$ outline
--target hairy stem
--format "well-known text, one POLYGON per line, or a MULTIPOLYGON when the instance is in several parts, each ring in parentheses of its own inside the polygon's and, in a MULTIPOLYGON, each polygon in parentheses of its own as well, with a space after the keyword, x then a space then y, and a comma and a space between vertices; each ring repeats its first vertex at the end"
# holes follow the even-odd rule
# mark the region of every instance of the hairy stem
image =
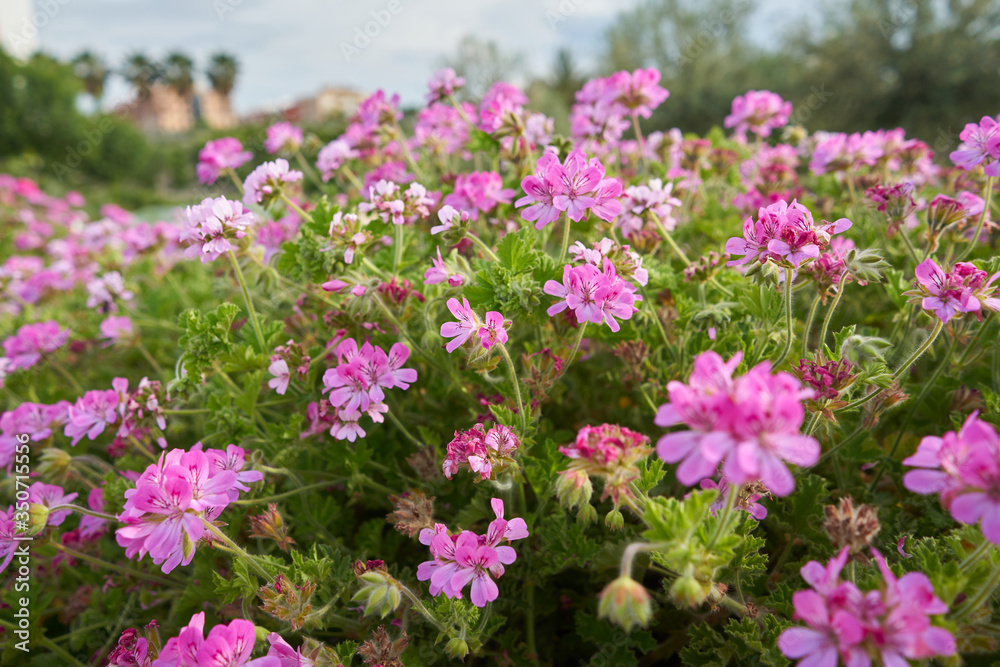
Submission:
POLYGON ((266 353, 267 349, 264 335, 255 309, 250 294, 246 280, 240 268, 238 260, 231 249, 228 254, 236 276, 243 294, 244 300, 246 304, 250 320, 261 352, 266 353))

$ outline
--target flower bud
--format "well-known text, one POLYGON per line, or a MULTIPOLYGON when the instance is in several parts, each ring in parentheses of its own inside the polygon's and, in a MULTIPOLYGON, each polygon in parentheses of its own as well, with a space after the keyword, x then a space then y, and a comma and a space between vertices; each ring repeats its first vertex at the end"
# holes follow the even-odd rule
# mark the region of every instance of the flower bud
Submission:
POLYGON ((577 515, 577 520, 582 523, 586 527, 596 522, 598 517, 596 509, 588 503, 584 503, 579 509, 577 515))
POLYGON ((586 469, 572 467, 560 473, 556 483, 556 493, 561 504, 567 508, 573 508, 584 504, 588 504, 593 492, 593 486, 586 469))
POLYGON ((619 509, 615 508, 608 513, 605 518, 605 526, 611 530, 616 531, 624 530, 624 517, 619 509))
POLYGON ((456 659, 463 659, 469 653, 469 647, 466 641, 457 637, 451 639, 446 646, 445 651, 449 658, 456 659))
POLYGON ((352 597, 352 601, 364 601, 366 615, 378 613, 383 618, 397 608, 401 602, 401 590, 398 582, 382 570, 373 570, 363 573, 359 577, 364 583, 361 589, 352 597))
POLYGON ((651 596, 642 585, 626 576, 620 576, 606 586, 601 593, 598 608, 598 618, 606 618, 623 627, 628 633, 635 626, 646 627, 649 623, 652 616, 651 596))
POLYGON ((28 526, 27 535, 35 535, 43 531, 47 527, 50 511, 48 507, 41 504, 32 503, 28 505, 28 526))
POLYGON ((685 606, 693 608, 700 606, 707 597, 710 584, 704 584, 692 576, 689 575, 678 578, 671 587, 669 592, 673 600, 680 606, 685 606))

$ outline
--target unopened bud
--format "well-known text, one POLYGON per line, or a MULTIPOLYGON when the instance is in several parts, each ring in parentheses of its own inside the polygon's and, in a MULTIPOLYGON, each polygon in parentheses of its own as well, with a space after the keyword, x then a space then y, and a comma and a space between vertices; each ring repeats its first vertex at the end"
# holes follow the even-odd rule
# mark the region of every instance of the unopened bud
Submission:
POLYGON ((383 570, 371 570, 358 576, 365 583, 360 590, 352 597, 352 601, 363 601, 365 606, 365 615, 378 614, 383 618, 397 608, 401 602, 401 591, 400 584, 383 570))
POLYGON ((28 516, 29 518, 27 535, 35 535, 43 531, 47 527, 50 511, 48 507, 41 504, 31 503, 28 507, 28 516))
POLYGON ((704 602, 708 595, 711 584, 698 581, 695 577, 689 575, 678 578, 671 587, 669 592, 672 599, 680 606, 684 606, 694 608, 699 606, 704 602))
POLYGON ((596 522, 598 517, 596 509, 588 503, 584 503, 579 509, 577 515, 577 520, 583 524, 586 527, 596 522))
POLYGON ((613 531, 619 531, 624 529, 624 517, 620 510, 614 507, 605 517, 605 523, 606 527, 613 531))
POLYGON ((586 470, 576 467, 572 467, 564 471, 561 471, 556 482, 556 493, 560 502, 566 509, 589 503, 593 490, 593 485, 586 470))
POLYGON ((449 658, 456 659, 462 659, 469 653, 469 647, 466 641, 457 637, 451 639, 446 646, 445 651, 449 658))
POLYGON ((647 627, 652 617, 652 609, 650 595, 642 585, 627 576, 620 576, 606 586, 601 593, 598 608, 598 618, 606 618, 622 627, 629 633, 633 627, 647 627))

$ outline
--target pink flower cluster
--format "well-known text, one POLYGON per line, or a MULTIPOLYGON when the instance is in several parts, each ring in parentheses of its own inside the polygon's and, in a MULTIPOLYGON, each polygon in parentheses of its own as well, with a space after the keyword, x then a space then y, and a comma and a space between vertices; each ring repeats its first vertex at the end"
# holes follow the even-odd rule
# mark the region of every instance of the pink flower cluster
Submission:
POLYGON ((903 461, 904 465, 912 466, 917 469, 906 472, 903 479, 904 486, 911 491, 924 495, 937 493, 942 506, 959 522, 970 525, 981 522, 981 529, 985 538, 994 544, 1000 544, 1000 452, 1000 438, 992 425, 979 419, 977 412, 972 412, 958 432, 949 431, 943 437, 927 436, 922 439, 915 453, 903 461))
POLYGON ((293 370, 303 380, 308 372, 311 359, 306 353, 302 345, 290 340, 285 345, 276 347, 270 358, 271 362, 267 370, 273 377, 268 382, 268 386, 273 389, 280 395, 284 395, 287 391, 291 378, 293 370))
POLYGON ((581 242, 577 242, 567 250, 574 256, 575 261, 589 264, 599 269, 603 269, 605 260, 609 260, 614 267, 616 274, 623 280, 635 280, 639 285, 644 286, 648 283, 648 271, 642 267, 642 257, 637 253, 631 250, 629 245, 620 246, 612 239, 606 237, 594 243, 589 249, 581 242))
POLYGON ((236 170, 253 157, 251 152, 243 150, 243 146, 239 140, 231 137, 226 137, 207 142, 199 153, 199 161, 196 170, 199 181, 205 184, 213 184, 218 178, 221 171, 227 169, 236 170))
POLYGON ((1000 126, 995 118, 983 116, 979 124, 971 123, 967 124, 959 136, 961 143, 958 148, 949 155, 950 159, 959 167, 966 170, 970 170, 977 165, 983 163, 985 175, 993 177, 1000 176, 1000 126))
POLYGON ((774 129, 780 128, 786 125, 792 112, 792 104, 777 94, 766 90, 751 90, 746 93, 733 99, 730 114, 724 119, 724 128, 734 128, 737 136, 744 139, 748 130, 762 138, 769 137, 774 129))
POLYGON ((613 145, 618 144, 629 125, 630 116, 650 118, 653 111, 669 97, 669 91, 659 86, 660 72, 654 68, 639 69, 633 72, 619 71, 607 77, 590 79, 576 94, 576 102, 571 109, 570 116, 572 136, 578 140, 613 145))
POLYGON ((129 392, 129 381, 125 378, 114 378, 110 390, 89 390, 73 404, 68 405, 64 435, 71 438, 71 446, 75 446, 85 435, 91 440, 95 440, 110 425, 119 424, 117 439, 125 438, 131 435, 145 435, 153 422, 162 430, 167 427, 159 401, 161 392, 160 383, 143 378, 133 392, 129 392))
POLYGON ((383 415, 389 408, 383 401, 386 389, 399 388, 405 391, 417 378, 417 371, 403 367, 410 354, 409 348, 401 343, 394 343, 387 354, 380 346, 366 342, 359 347, 355 339, 349 338, 339 342, 336 351, 338 365, 323 374, 324 393, 329 392, 328 400, 330 408, 335 409, 331 419, 330 434, 340 440, 347 439, 353 442, 358 437, 364 437, 365 433, 358 423, 362 415, 366 414, 377 424, 384 420, 383 415))
POLYGON ((873 166, 885 155, 884 144, 884 133, 868 132, 852 134, 816 132, 816 143, 810 163, 810 169, 815 174, 822 174, 830 172, 846 172, 856 170, 863 166, 873 166))
POLYGON ((466 277, 461 271, 449 266, 442 257, 440 247, 437 247, 437 259, 432 258, 432 266, 425 271, 424 278, 424 285, 431 285, 447 282, 448 286, 453 287, 458 287, 465 283, 466 277))
POLYGON ((214 260, 220 256, 237 248, 230 240, 243 238, 255 221, 253 214, 239 201, 232 201, 221 196, 216 198, 206 198, 199 205, 189 206, 185 209, 186 224, 180 239, 189 244, 184 255, 190 258, 200 255, 202 263, 214 260))
POLYGON ((866 195, 876 206, 878 211, 885 213, 889 223, 888 232, 891 237, 904 222, 909 226, 915 226, 917 221, 912 216, 917 209, 917 205, 912 196, 916 186, 911 181, 888 186, 877 185, 867 190, 866 195))
MULTIPOLYGON (((620 505, 623 498, 628 502, 635 498, 630 484, 641 475, 637 465, 651 453, 648 436, 614 424, 602 424, 597 426, 585 426, 579 430, 575 440, 571 445, 559 447, 559 452, 572 460, 567 468, 558 474, 563 478, 556 485, 561 497, 571 498, 578 495, 581 488, 586 486, 590 477, 594 476, 603 479, 604 485, 601 500, 611 497, 616 507, 620 505)), ((589 499, 589 490, 581 499, 589 499)))
POLYGON ((261 471, 245 470, 245 450, 231 443, 226 450, 201 450, 201 443, 197 443, 191 450, 173 449, 161 455, 158 462, 150 465, 136 481, 136 487, 125 492, 126 501, 119 519, 125 525, 116 531, 117 543, 126 549, 126 557, 142 559, 148 552, 155 564, 162 566, 163 572, 168 573, 178 566, 189 564, 194 556, 196 545, 206 532, 205 523, 215 520, 227 506, 238 498, 240 491, 248 491, 246 484, 263 480, 261 471))
POLYGON ((43 354, 54 352, 65 344, 69 337, 70 331, 64 328, 54 321, 49 321, 22 325, 15 334, 5 339, 2 344, 6 361, 5 368, 6 372, 30 368, 39 362, 43 354))
POLYGON ((433 155, 452 155, 463 150, 469 139, 469 125, 463 117, 472 119, 476 114, 476 107, 467 101, 460 104, 461 112, 451 105, 442 103, 433 103, 419 112, 415 123, 413 143, 414 147, 421 147, 433 155))
POLYGON ((555 152, 546 152, 537 160, 535 173, 522 179, 521 186, 526 195, 515 202, 517 207, 532 204, 522 211, 522 217, 526 220, 535 222, 536 229, 541 229, 565 212, 570 220, 580 221, 589 209, 600 219, 610 222, 621 213, 622 205, 618 199, 623 191, 621 181, 615 178, 605 178, 605 168, 597 157, 589 159, 581 149, 574 149, 567 156, 564 162, 560 163, 555 152))
POLYGON ((468 530, 452 535, 443 524, 435 524, 434 529, 426 528, 419 533, 419 541, 429 547, 433 560, 424 562, 418 566, 417 577, 420 581, 430 580, 430 592, 433 597, 443 593, 448 598, 463 598, 463 588, 471 583, 471 602, 479 608, 498 598, 500 589, 490 576, 500 579, 505 572, 504 566, 516 561, 516 553, 512 547, 500 544, 528 537, 527 524, 522 518, 504 519, 504 505, 502 500, 493 498, 491 504, 496 517, 489 525, 486 534, 480 535, 468 530))
POLYGON ((927 576, 919 572, 910 572, 897 579, 880 553, 872 549, 872 554, 884 579, 878 589, 862 592, 853 582, 840 580, 840 573, 848 558, 849 547, 845 548, 825 566, 813 560, 801 568, 801 575, 812 588, 793 594, 794 618, 804 621, 808 627, 794 627, 786 630, 778 637, 778 647, 787 658, 798 660, 798 667, 835 667, 840 659, 845 665, 862 667, 870 665, 875 656, 886 666, 903 667, 911 660, 923 660, 937 656, 951 656, 956 650, 955 639, 947 629, 932 625, 930 617, 947 613, 949 608, 936 594, 927 576))
MULTIPOLYGON (((111 662, 132 667, 285 667, 289 664, 279 658, 280 652, 276 647, 279 643, 270 638, 278 636, 273 633, 268 637, 271 646, 266 656, 250 660, 256 640, 256 629, 252 622, 237 618, 226 625, 220 624, 212 628, 206 637, 204 633, 205 612, 198 612, 192 616, 187 626, 182 629, 177 637, 169 638, 156 659, 149 663, 147 658, 148 642, 141 638, 135 640, 135 647, 126 651, 122 658, 133 652, 137 654, 134 662, 111 662)), ((280 644, 286 644, 281 639, 280 644)))
POLYGON ((427 100, 429 105, 446 99, 452 96, 465 85, 466 81, 463 77, 458 76, 453 68, 448 67, 436 71, 431 77, 428 82, 428 89, 427 100))
POLYGON ((456 179, 453 192, 445 196, 444 203, 458 209, 468 211, 471 217, 478 217, 481 212, 488 213, 494 209, 497 204, 510 204, 514 194, 514 189, 504 188, 500 174, 493 172, 472 172, 458 175, 456 179))
POLYGON ((274 161, 264 163, 255 168, 246 178, 243 185, 244 193, 243 201, 246 205, 259 204, 266 208, 282 194, 287 184, 302 181, 303 173, 297 170, 290 170, 288 161, 283 158, 279 158, 274 161))
POLYGON ((350 160, 360 157, 360 153, 356 150, 344 138, 338 138, 325 145, 319 152, 317 157, 316 166, 320 171, 323 181, 328 182, 335 172, 340 169, 350 160))
POLYGON ((442 473, 449 479, 459 470, 464 468, 479 474, 482 480, 494 478, 494 472, 501 471, 513 463, 513 456, 520 446, 520 442, 514 433, 504 425, 497 424, 488 430, 481 423, 466 431, 456 431, 453 440, 447 444, 447 453, 442 465, 442 473))
POLYGON ((1000 313, 1000 286, 994 287, 994 283, 1000 276, 1000 271, 991 276, 985 271, 979 269, 969 262, 958 262, 947 272, 932 259, 928 258, 916 267, 915 272, 916 276, 915 289, 904 293, 920 300, 922 308, 933 313, 944 323, 963 313, 974 313, 978 320, 982 319, 983 308, 1000 313))
POLYGON ((765 263, 768 259, 781 264, 787 264, 797 268, 802 262, 819 257, 821 251, 829 245, 832 234, 843 232, 852 226, 851 221, 845 218, 816 225, 809 210, 794 200, 790 204, 782 200, 758 210, 758 219, 754 221, 752 215, 743 222, 744 238, 734 237, 727 240, 726 252, 733 255, 743 255, 742 259, 727 261, 728 266, 742 265, 754 261, 765 263))
POLYGON ((19 404, 14 410, 0 413, 0 467, 8 467, 13 460, 18 442, 17 435, 27 435, 32 442, 40 442, 52 436, 54 430, 66 423, 70 404, 65 400, 50 405, 27 402, 19 404))
POLYGON ((672 215, 673 210, 682 206, 682 201, 673 195, 674 184, 670 182, 664 185, 661 179, 652 179, 646 184, 631 186, 625 189, 622 201, 622 213, 615 221, 615 226, 622 231, 622 235, 629 240, 638 235, 648 228, 655 234, 659 234, 655 226, 655 221, 659 221, 668 231, 673 231, 677 226, 677 221, 672 215), (653 220, 648 219, 651 215, 653 220))
POLYGON ((264 146, 267 151, 272 154, 281 152, 294 153, 300 149, 303 141, 303 131, 299 128, 287 122, 278 122, 267 128, 264 146))
POLYGON ((688 384, 673 380, 667 385, 670 401, 659 408, 655 420, 657 426, 666 427, 683 424, 690 429, 666 434, 657 443, 657 454, 668 463, 682 462, 677 468, 677 479, 683 484, 692 485, 721 471, 730 484, 737 485, 760 481, 775 495, 787 496, 794 490, 795 481, 784 462, 805 467, 815 465, 820 454, 820 445, 814 438, 800 434, 805 412, 802 401, 813 396, 812 389, 803 389, 796 377, 784 372, 772 374, 769 360, 758 364, 745 375, 734 378, 733 374, 742 360, 742 352, 738 352, 726 363, 714 350, 697 355, 688 384))
POLYGON ((609 258, 603 257, 603 270, 589 263, 574 267, 568 264, 564 266, 562 283, 549 279, 544 286, 544 293, 561 299, 546 310, 548 316, 553 316, 567 309, 574 311, 578 323, 591 322, 597 324, 606 323, 613 332, 621 330, 617 318, 628 320, 638 309, 634 304, 642 299, 633 284, 619 276, 615 266, 609 258))
POLYGON ((369 188, 369 201, 358 204, 358 210, 363 213, 376 212, 383 221, 399 225, 411 223, 416 218, 426 219, 430 214, 430 208, 436 204, 438 193, 428 193, 425 187, 417 183, 411 183, 404 192, 399 185, 391 181, 381 180, 369 188))

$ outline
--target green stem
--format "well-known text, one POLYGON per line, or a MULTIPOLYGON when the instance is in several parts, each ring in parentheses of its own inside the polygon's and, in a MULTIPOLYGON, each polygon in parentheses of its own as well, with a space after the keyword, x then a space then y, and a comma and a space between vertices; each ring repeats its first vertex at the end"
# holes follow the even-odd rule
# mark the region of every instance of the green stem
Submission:
POLYGON ((952 620, 958 623, 982 607, 988 600, 998 586, 1000 586, 1000 565, 996 565, 987 583, 975 595, 970 597, 961 605, 955 610, 955 614, 952 620))
POLYGON ((901 227, 899 230, 899 233, 903 239, 904 243, 908 250, 915 263, 919 263, 920 261, 915 248, 909 238, 905 228, 901 227))
POLYGON ((306 160, 300 149, 296 151, 296 158, 303 171, 322 193, 324 189, 324 185, 313 167, 306 160))
POLYGON ((813 322, 820 301, 820 297, 818 294, 811 305, 804 327, 802 339, 802 357, 805 358, 807 356, 809 339, 813 322))
POLYGON ((258 572, 262 576, 265 581, 271 582, 272 578, 260 565, 257 560, 240 547, 213 524, 202 517, 201 520, 206 529, 210 532, 231 550, 242 558, 258 572))
POLYGON ((794 337, 794 321, 792 315, 792 292, 793 268, 785 268, 785 315, 787 326, 786 342, 782 351, 779 357, 774 363, 773 367, 777 368, 784 362, 790 353, 794 337))
POLYGON ((832 316, 838 305, 846 288, 846 283, 842 277, 837 293, 824 318, 818 342, 818 349, 822 350, 825 344, 825 341, 831 320, 832 316))
POLYGON ((261 353, 266 353, 267 349, 264 335, 253 304, 247 284, 236 257, 231 249, 228 254, 237 279, 241 288, 253 329, 258 342, 261 353))
POLYGON ((984 555, 991 551, 994 545, 989 540, 984 538, 983 542, 971 553, 966 558, 962 560, 959 566, 960 572, 967 572, 974 565, 981 560, 984 555))
POLYGON ((722 515, 710 540, 706 548, 710 551, 721 536, 728 524, 736 502, 739 491, 739 487, 731 484, 730 489, 722 515))
POLYGON ((427 620, 441 632, 447 632, 448 628, 441 624, 433 614, 408 587, 400 583, 400 588, 404 595, 408 598, 415 609, 427 620))
POLYGON ((992 199, 993 177, 991 176, 987 178, 987 182, 984 199, 984 207, 974 234, 972 239, 967 246, 961 255, 956 259, 956 263, 964 260, 979 243, 979 238, 989 211, 989 203, 992 199))
POLYGON ((564 224, 563 235, 559 259, 557 264, 562 266, 568 249, 571 225, 571 221, 567 214, 565 217, 564 224))
POLYGON ((243 193, 244 191, 243 184, 240 180, 234 169, 230 168, 225 169, 225 170, 234 184, 238 192, 243 193))
POLYGON ((339 169, 347 178, 350 183, 359 191, 359 193, 363 191, 363 183, 346 164, 339 169))
POLYGON ((527 430, 527 417, 519 386, 519 381, 514 366, 513 362, 504 344, 502 343, 496 343, 508 367, 511 383, 514 389, 516 398, 518 404, 522 433, 523 438, 527 430))
POLYGON ((526 596, 525 623, 525 629, 528 657, 533 663, 538 664, 538 658, 535 635, 534 584, 529 581, 526 585, 525 598, 526 596))
POLYGON ((312 220, 312 216, 289 198, 284 192, 280 192, 280 199, 300 217, 304 222, 308 222, 312 220))
POLYGON ((214 411, 207 409, 163 409, 160 411, 164 414, 208 414, 214 411))
MULTIPOLYGON (((933 343, 943 328, 943 322, 938 320, 936 327, 925 343, 918 348, 891 377, 892 382, 897 380, 933 343)), ((834 411, 841 411, 851 409, 861 405, 881 394, 886 388, 880 388, 834 411)))
POLYGON ((163 376, 163 370, 160 365, 141 341, 136 341, 136 347, 142 355, 152 367, 157 374, 163 376))
POLYGON ((499 262, 497 255, 476 235, 471 232, 467 232, 466 236, 480 247, 493 262, 499 262))
POLYGON ((686 255, 676 243, 657 215, 650 210, 650 216, 661 235, 668 244, 673 250, 675 254, 679 257, 686 267, 692 264, 691 260, 686 255))
POLYGON ((49 510, 50 514, 59 511, 63 511, 65 510, 78 512, 82 514, 110 521, 118 522, 118 518, 115 516, 70 504, 66 504, 64 505, 58 505, 50 507, 49 510))
POLYGON ((575 357, 580 346, 581 345, 588 322, 585 321, 578 326, 578 334, 575 340, 574 345, 568 357, 566 358, 561 375, 566 373, 570 364, 574 361, 575 357))
POLYGON ((238 500, 230 503, 234 505, 245 505, 249 506, 274 501, 293 496, 311 489, 318 488, 327 488, 337 483, 338 479, 327 479, 327 480, 300 487, 289 491, 269 496, 238 500))
POLYGON ((634 132, 637 140, 639 151, 639 163, 644 169, 646 164, 645 147, 645 142, 641 131, 637 112, 633 109, 631 116, 634 132))
POLYGON ((819 465, 823 460, 839 451, 842 448, 848 444, 864 430, 863 425, 859 425, 857 429, 853 432, 820 456, 815 465, 819 465))
POLYGON ((398 223, 395 227, 394 237, 395 235, 393 261, 393 273, 397 274, 402 261, 404 245, 405 243, 403 225, 398 223))
POLYGON ((386 414, 396 427, 403 433, 405 437, 418 447, 422 448, 425 446, 423 442, 410 433, 410 432, 395 415, 391 408, 386 414))
POLYGON ((49 364, 70 383, 78 394, 83 394, 85 391, 82 386, 65 367, 53 358, 49 358, 49 364))
POLYGON ((80 552, 56 542, 48 543, 55 548, 65 553, 73 558, 94 564, 108 570, 151 581, 162 584, 180 588, 184 588, 185 584, 125 566, 109 562, 82 552, 80 552))

